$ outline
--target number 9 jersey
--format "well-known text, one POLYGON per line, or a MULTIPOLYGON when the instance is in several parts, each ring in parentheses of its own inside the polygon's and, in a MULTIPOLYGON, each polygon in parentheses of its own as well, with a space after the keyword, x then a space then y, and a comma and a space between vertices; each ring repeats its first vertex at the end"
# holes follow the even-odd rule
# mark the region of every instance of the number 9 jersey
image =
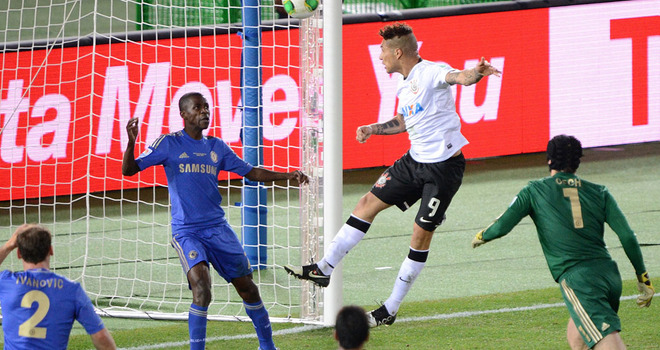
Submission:
POLYGON ((14 272, 6 270, 0 273, 0 305, 3 319, 2 326, 4 334, 4 349, 10 350, 17 349, 41 349, 45 350, 66 349, 74 320, 78 321, 90 335, 102 330, 104 326, 102 321, 96 313, 90 300, 79 283, 70 280, 46 269, 31 269, 23 272, 14 272))

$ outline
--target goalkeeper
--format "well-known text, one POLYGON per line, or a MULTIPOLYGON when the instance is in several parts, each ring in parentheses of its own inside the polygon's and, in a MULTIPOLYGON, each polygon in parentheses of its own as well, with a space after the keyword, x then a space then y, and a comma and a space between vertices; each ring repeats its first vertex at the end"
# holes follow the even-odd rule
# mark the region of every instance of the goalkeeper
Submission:
POLYGON ((527 215, 531 217, 536 227, 541 245, 553 278, 558 282, 570 315, 567 330, 567 339, 571 349, 626 349, 620 336, 621 324, 617 314, 622 290, 621 278, 617 265, 608 252, 604 240, 604 222, 608 224, 618 236, 625 252, 636 272, 638 280, 638 288, 641 293, 636 302, 641 307, 648 307, 654 294, 654 290, 645 267, 640 247, 636 237, 614 199, 605 186, 595 184, 575 176, 582 154, 581 142, 572 136, 560 135, 549 140, 547 148, 547 158, 551 176, 530 183, 520 191, 508 208, 494 223, 477 234, 472 243, 473 248, 505 235, 527 215))

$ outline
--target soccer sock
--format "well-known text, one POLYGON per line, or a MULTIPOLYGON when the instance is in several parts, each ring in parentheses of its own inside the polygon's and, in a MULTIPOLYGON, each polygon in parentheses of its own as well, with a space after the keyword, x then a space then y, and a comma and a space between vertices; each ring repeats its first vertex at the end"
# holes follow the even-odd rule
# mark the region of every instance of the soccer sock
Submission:
POLYGON ((199 306, 192 303, 189 310, 189 316, 188 323, 189 327, 190 347, 191 350, 201 350, 205 349, 205 345, 207 324, 207 312, 208 308, 199 306))
POLYGON ((269 318, 268 312, 261 301, 254 303, 250 303, 244 302, 247 315, 251 318, 258 337, 260 350, 276 350, 276 348, 273 341, 271 324, 269 318))
POLYGON ((328 248, 322 260, 317 263, 320 270, 326 275, 330 275, 334 269, 349 251, 363 239, 371 224, 370 223, 351 215, 347 221, 342 227, 338 233, 333 239, 328 248))
POLYGON ((392 315, 398 312, 399 307, 417 277, 425 265, 428 255, 429 250, 415 250, 411 247, 410 249, 408 257, 404 259, 396 280, 391 294, 384 304, 387 309, 392 315))

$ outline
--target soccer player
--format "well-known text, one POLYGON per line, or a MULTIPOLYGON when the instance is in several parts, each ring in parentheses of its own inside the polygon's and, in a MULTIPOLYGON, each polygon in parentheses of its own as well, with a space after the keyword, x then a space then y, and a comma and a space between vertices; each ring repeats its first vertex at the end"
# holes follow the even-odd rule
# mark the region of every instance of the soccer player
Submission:
POLYGON ((399 159, 381 175, 370 191, 359 200, 351 215, 327 248, 323 259, 314 264, 302 266, 284 266, 289 273, 301 279, 309 280, 323 288, 329 284, 332 271, 342 259, 365 235, 378 213, 394 205, 404 211, 421 199, 420 206, 414 222, 408 256, 402 263, 391 294, 382 306, 368 314, 371 326, 391 325, 394 321, 400 305, 425 264, 434 231, 445 220, 445 213, 454 195, 460 187, 465 167, 465 159, 460 149, 469 142, 460 132, 461 124, 450 87, 455 84, 471 85, 492 74, 499 76, 501 72, 492 66, 482 57, 476 67, 460 71, 446 65, 424 60, 419 56, 417 40, 410 26, 399 22, 382 28, 379 33, 382 38, 380 59, 388 73, 400 73, 397 90, 399 101, 398 113, 389 122, 360 126, 357 130, 357 141, 363 143, 372 135, 392 135, 407 131, 411 142, 410 150, 399 159))
POLYGON ((2 308, 2 327, 4 335, 4 348, 10 350, 18 349, 45 350, 66 349, 74 320, 78 321, 90 336, 96 349, 116 349, 114 340, 95 311, 90 299, 79 284, 50 271, 50 256, 54 255, 51 243, 52 236, 50 232, 42 226, 33 224, 24 224, 17 228, 11 237, 0 249, 0 263, 1 265, 13 249, 18 248, 17 253, 18 258, 23 260, 23 272, 15 272, 5 270, 0 273, 0 304, 2 308))
POLYGON ((333 332, 335 338, 339 344, 339 350, 359 350, 363 349, 365 344, 369 338, 369 323, 364 309, 358 306, 349 305, 342 308, 337 314, 335 328, 333 332))
POLYGON ((211 278, 209 268, 209 262, 222 278, 233 284, 244 303, 247 315, 251 318, 257 333, 261 350, 275 350, 268 313, 262 302, 258 289, 252 278, 251 266, 235 233, 227 221, 221 205, 222 197, 218 190, 218 173, 223 170, 235 173, 252 181, 295 180, 299 183, 308 183, 308 177, 300 171, 284 173, 255 167, 239 158, 224 141, 215 137, 205 137, 202 132, 209 127, 209 104, 200 93, 193 92, 183 95, 179 101, 180 114, 184 121, 184 130, 162 135, 135 160, 134 147, 138 132, 138 118, 130 119, 126 127, 129 139, 128 145, 123 157, 122 172, 124 176, 131 176, 151 166, 162 165, 166 174, 171 202, 172 222, 172 245, 179 255, 182 266, 186 274, 193 297, 189 312, 190 349, 205 349, 207 310, 211 300, 211 278))
POLYGON ((508 233, 528 214, 534 222, 545 258, 555 281, 559 283, 570 317, 567 328, 567 340, 572 349, 626 349, 620 336, 621 326, 617 313, 622 289, 621 277, 617 265, 608 252, 604 240, 604 223, 608 224, 617 235, 628 258, 636 271, 640 294, 636 303, 641 307, 648 307, 655 292, 646 270, 639 244, 624 215, 605 186, 589 182, 575 175, 583 153, 580 141, 573 136, 559 135, 549 140, 547 148, 547 158, 550 170, 550 176, 531 182, 520 191, 508 208, 496 221, 476 235, 472 242, 473 249, 508 233))

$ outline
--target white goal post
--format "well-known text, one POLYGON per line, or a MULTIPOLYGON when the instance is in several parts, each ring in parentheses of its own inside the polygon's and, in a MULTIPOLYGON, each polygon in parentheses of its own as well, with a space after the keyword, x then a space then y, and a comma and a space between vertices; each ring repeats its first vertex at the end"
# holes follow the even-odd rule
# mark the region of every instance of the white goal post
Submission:
MULTIPOLYGON (((186 92, 200 91, 210 104, 212 122, 207 133, 224 139, 241 157, 246 152, 244 136, 250 126, 263 137, 258 149, 262 158, 256 165, 279 171, 303 170, 313 179, 308 187, 285 182, 261 185, 258 222, 243 221, 242 179, 221 172, 219 188, 228 219, 239 236, 251 225, 264 234, 255 244, 245 244, 258 251, 253 275, 273 322, 332 323, 341 303, 341 285, 331 285, 332 301, 324 303, 323 292, 284 273, 283 264, 304 264, 320 259, 324 241, 324 224, 341 221, 341 197, 337 203, 337 179, 341 196, 341 155, 328 158, 329 152, 341 151, 341 126, 338 149, 336 134, 324 133, 324 89, 333 88, 335 98, 341 99, 341 87, 332 87, 323 68, 324 22, 321 10, 305 21, 282 18, 272 1, 258 1, 260 44, 258 53, 260 102, 252 107, 245 102, 243 41, 248 32, 242 25, 241 0, 111 0, 105 1, 55 0, 47 2, 28 0, 0 4, 0 240, 6 241, 17 226, 25 222, 39 222, 54 233, 53 270, 81 283, 101 315, 163 319, 186 319, 192 296, 171 240, 169 199, 163 169, 150 168, 133 177, 121 176, 121 158, 127 142, 125 126, 130 117, 141 118, 136 154, 142 151, 161 134, 180 130, 183 124, 178 114, 177 100, 186 92), (256 108, 263 117, 259 126, 242 125, 246 109, 256 108), (324 193, 333 192, 333 216, 328 218, 324 193)), ((242 302, 232 286, 213 273, 213 300, 209 310, 209 320, 246 320, 242 302)), ((21 271, 23 267, 13 254, 2 267, 21 271)), ((341 37, 341 3, 338 15, 333 4, 335 27, 341 37)), ((329 109, 341 117, 341 103, 329 109)), ((332 276, 341 283, 340 270, 332 276)))

